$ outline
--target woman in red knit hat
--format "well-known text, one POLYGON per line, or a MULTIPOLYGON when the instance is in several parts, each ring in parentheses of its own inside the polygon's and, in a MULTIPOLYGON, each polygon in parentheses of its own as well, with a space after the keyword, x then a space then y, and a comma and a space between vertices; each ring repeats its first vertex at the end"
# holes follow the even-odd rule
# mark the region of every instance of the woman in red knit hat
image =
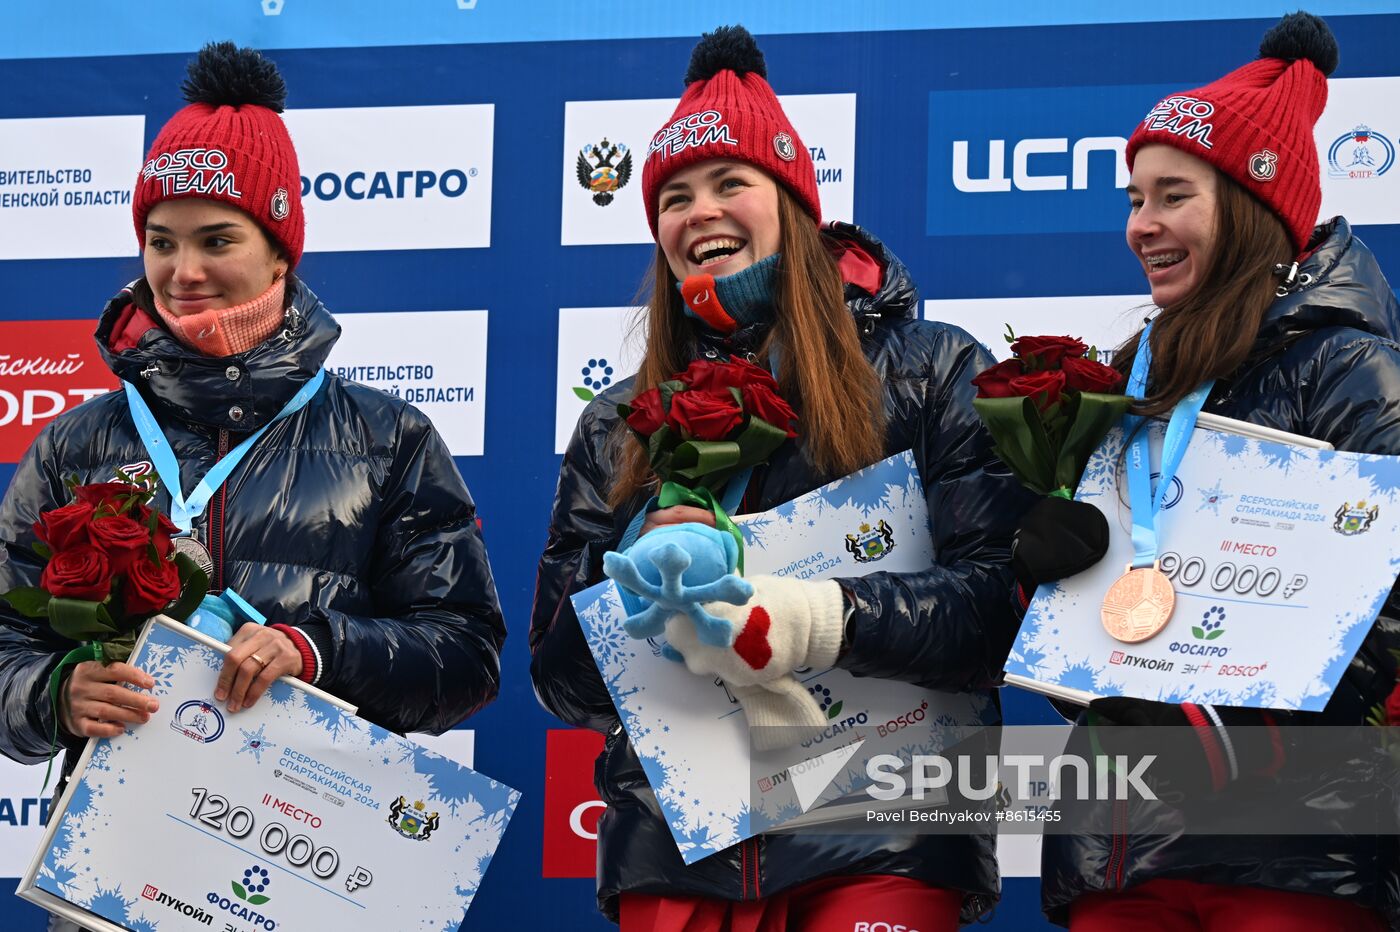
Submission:
MULTIPOLYGON (((1322 196, 1313 128, 1327 101, 1327 77, 1338 64, 1337 44, 1322 19, 1295 12, 1264 35, 1258 59, 1205 86, 1169 96, 1152 107, 1128 141, 1128 244, 1147 278, 1158 311, 1148 327, 1124 343, 1113 358, 1120 371, 1147 373, 1137 413, 1164 416, 1204 395, 1204 410, 1328 441, 1340 450, 1397 455, 1400 443, 1400 309, 1373 256, 1340 216, 1316 225, 1322 196)), ((1375 930, 1394 927, 1400 912, 1395 825, 1380 826, 1378 836, 1280 835, 1265 837, 1204 835, 1178 808, 1159 805, 1102 813, 1093 834, 1046 834, 1043 847, 1042 898, 1048 916, 1078 932, 1130 929, 1285 932, 1321 929, 1375 930)), ((1400 594, 1393 591, 1323 713, 1299 713, 1113 698, 1094 701, 1084 721, 1131 726, 1171 725, 1188 745, 1173 760, 1171 779, 1188 804, 1200 802, 1219 812, 1268 811, 1282 829, 1308 830, 1309 814, 1322 825, 1374 796, 1375 788, 1349 767, 1322 783, 1288 769, 1291 725, 1361 725, 1396 686, 1396 658, 1400 643, 1400 594)), ((1043 521, 1022 539, 1048 543, 1017 548, 1016 569, 1025 592, 1054 578, 1056 529, 1043 521)))
MULTIPOLYGON (((183 531, 174 545, 204 566, 213 592, 231 588, 267 617, 268 625, 244 624, 232 637, 215 695, 233 713, 255 704, 277 676, 294 675, 355 703, 365 717, 395 731, 444 731, 496 696, 504 626, 471 498, 446 447, 426 417, 399 399, 342 379, 322 367, 341 329, 321 302, 292 274, 303 252, 304 226, 298 158, 280 115, 286 91, 276 67, 256 52, 224 43, 202 49, 183 88, 189 103, 162 127, 137 175, 132 211, 145 274, 110 300, 97 327, 98 348, 124 388, 89 401, 47 424, 25 455, 0 506, 0 592, 38 583, 43 567, 31 551, 38 515, 68 502, 67 477, 86 483, 120 481, 119 470, 159 478, 155 502, 183 531)), ((49 758, 55 722, 71 769, 87 737, 111 737, 147 722, 159 704, 148 692, 152 677, 128 664, 85 662, 64 669, 57 707, 49 700, 48 679, 73 644, 0 604, 0 690, 7 708, 0 720, 0 753, 27 764, 49 758)))
MULTIPOLYGON (((545 552, 540 564, 532 621, 533 675, 540 700, 561 719, 608 734, 596 774, 606 809, 598 828, 598 896, 601 910, 632 930, 812 930, 866 928, 951 930, 990 909, 1000 889, 990 836, 825 836, 811 831, 755 837, 686 867, 590 654, 568 596, 603 579, 603 556, 625 537, 667 524, 715 521, 712 513, 692 507, 648 508, 656 483, 645 453, 616 409, 699 359, 744 359, 773 371, 783 396, 797 410, 798 430, 734 495, 744 513, 766 510, 912 446, 932 517, 935 564, 925 571, 817 581, 748 577, 767 619, 766 644, 805 643, 807 667, 840 666, 858 675, 906 681, 947 691, 990 691, 1016 628, 1009 601, 1008 544, 1020 488, 999 466, 972 406, 971 377, 992 362, 986 350, 959 328, 918 319, 918 295, 902 264, 870 234, 846 223, 821 224, 818 191, 810 154, 766 81, 762 55, 747 32, 735 26, 708 35, 695 47, 680 104, 649 145, 642 192, 657 246, 646 320, 646 352, 636 377, 601 394, 582 414, 565 456, 545 552)), ((720 679, 750 659, 728 648, 716 662, 720 679)), ((774 670, 771 657, 763 672, 789 676, 792 664, 774 670)), ((755 706, 744 705, 751 726, 757 724, 755 706)))

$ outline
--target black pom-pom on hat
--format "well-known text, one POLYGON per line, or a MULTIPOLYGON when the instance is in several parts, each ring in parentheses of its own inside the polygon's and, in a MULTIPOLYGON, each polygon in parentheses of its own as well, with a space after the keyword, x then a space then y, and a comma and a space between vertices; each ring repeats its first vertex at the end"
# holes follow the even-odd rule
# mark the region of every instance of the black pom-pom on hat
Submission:
POLYGON ((752 72, 766 78, 767 74, 765 60, 752 35, 742 26, 721 26, 713 32, 704 34, 693 50, 684 81, 687 86, 699 80, 706 80, 721 70, 732 70, 739 75, 752 72))
POLYGON ((1309 13, 1298 11, 1285 16, 1264 35, 1259 48, 1259 57, 1310 61, 1325 75, 1332 75, 1339 62, 1339 49, 1331 30, 1321 18, 1309 13))
POLYGON ((204 103, 214 107, 257 105, 281 114, 286 102, 286 86, 276 66, 254 49, 238 48, 232 41, 207 44, 189 65, 186 78, 180 87, 184 98, 191 103, 204 103))

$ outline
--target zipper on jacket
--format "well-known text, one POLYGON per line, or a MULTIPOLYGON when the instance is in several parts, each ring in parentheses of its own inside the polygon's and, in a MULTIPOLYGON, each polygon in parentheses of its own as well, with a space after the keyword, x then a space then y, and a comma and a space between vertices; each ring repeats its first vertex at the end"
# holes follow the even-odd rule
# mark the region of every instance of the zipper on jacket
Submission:
POLYGON ((1105 884, 1108 889, 1116 891, 1121 888, 1128 840, 1126 835, 1127 809, 1127 800, 1114 800, 1111 823, 1113 831, 1109 858, 1106 871, 1105 884))
MULTIPOLYGON (((213 577, 211 581, 211 592, 220 592, 225 588, 223 565, 226 488, 227 482, 220 486, 212 504, 208 528, 210 553, 213 566, 213 577)), ((222 460, 227 454, 229 449, 229 432, 221 427, 218 434, 216 461, 222 460)))
POLYGON ((741 899, 746 900, 761 898, 759 886, 759 864, 761 836, 740 842, 741 892, 741 899))

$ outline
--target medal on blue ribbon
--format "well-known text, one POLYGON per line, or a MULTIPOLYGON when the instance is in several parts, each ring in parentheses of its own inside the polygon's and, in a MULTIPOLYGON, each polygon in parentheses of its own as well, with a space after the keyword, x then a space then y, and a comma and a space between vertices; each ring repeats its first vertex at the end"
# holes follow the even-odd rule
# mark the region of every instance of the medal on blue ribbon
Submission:
POLYGON ((193 534, 193 522, 202 515, 208 503, 261 437, 272 425, 303 408, 319 390, 325 379, 324 369, 317 371, 271 420, 231 450, 202 477, 188 496, 183 495, 179 465, 172 447, 137 387, 128 381, 123 384, 133 422, 159 476, 171 497, 169 517, 183 532, 172 540, 176 553, 185 553, 212 578, 213 562, 210 552, 193 534))
MULTIPOLYGON (((1132 518, 1133 561, 1106 593, 1101 608, 1101 620, 1108 633, 1117 640, 1132 644, 1150 639, 1166 626, 1174 610, 1175 594, 1170 581, 1158 566, 1158 516, 1189 443, 1197 420, 1214 383, 1209 380, 1182 399, 1172 410, 1163 444, 1161 463, 1154 494, 1148 433, 1142 416, 1124 415, 1123 428, 1129 439, 1125 464, 1132 518)), ((1151 363, 1149 336, 1153 325, 1149 323, 1141 333, 1126 392, 1130 397, 1145 398, 1151 363)))

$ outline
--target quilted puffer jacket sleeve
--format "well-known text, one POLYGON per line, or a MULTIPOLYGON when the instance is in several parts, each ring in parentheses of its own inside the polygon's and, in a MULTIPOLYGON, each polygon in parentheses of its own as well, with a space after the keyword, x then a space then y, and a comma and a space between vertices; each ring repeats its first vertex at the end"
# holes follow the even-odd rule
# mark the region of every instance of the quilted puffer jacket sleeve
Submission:
MULTIPOLYGON (((78 645, 54 635, 42 619, 27 619, 0 601, 0 753, 22 763, 35 763, 48 759, 55 712, 47 691, 48 678, 65 652, 78 645)), ((0 593, 19 586, 37 586, 44 565, 30 549, 34 539, 32 528, 41 511, 52 509, 67 501, 61 477, 47 465, 58 461, 52 452, 52 424, 42 432, 24 456, 0 506, 0 559, 0 593)))
POLYGON ((992 453, 990 440, 971 404, 976 391, 970 379, 995 361, 986 350, 958 328, 944 327, 932 353, 921 398, 909 399, 893 416, 915 418, 913 449, 924 485, 932 525, 935 563, 929 570, 911 573, 881 573, 839 580, 855 609, 848 625, 849 649, 837 663, 855 674, 908 681, 929 688, 950 691, 984 688, 996 683, 1019 625, 1011 607, 1009 557, 1011 539, 1020 516, 1033 500, 992 453))
POLYGON ((1333 339, 1334 346, 1326 359, 1322 361, 1315 380, 1309 380, 1308 385, 1315 386, 1310 395, 1304 392, 1302 414, 1311 436, 1327 440, 1340 450, 1391 455, 1400 454, 1400 346, 1389 340, 1353 331, 1344 331, 1354 335, 1349 339, 1333 339))
POLYGON ((411 407, 403 408, 369 580, 376 612, 371 616, 309 606, 294 625, 328 626, 331 650, 321 687, 356 704, 362 716, 393 730, 442 733, 493 699, 499 690, 499 655, 506 633, 485 546, 479 530, 474 503, 442 439, 425 416, 411 407))
POLYGON ((615 709, 591 655, 569 597, 601 580, 602 553, 614 548, 621 536, 606 500, 606 440, 615 418, 603 416, 613 392, 592 402, 581 417, 564 456, 551 517, 546 546, 538 568, 531 623, 532 677, 540 703, 553 714, 571 724, 604 732, 617 721, 615 709))

